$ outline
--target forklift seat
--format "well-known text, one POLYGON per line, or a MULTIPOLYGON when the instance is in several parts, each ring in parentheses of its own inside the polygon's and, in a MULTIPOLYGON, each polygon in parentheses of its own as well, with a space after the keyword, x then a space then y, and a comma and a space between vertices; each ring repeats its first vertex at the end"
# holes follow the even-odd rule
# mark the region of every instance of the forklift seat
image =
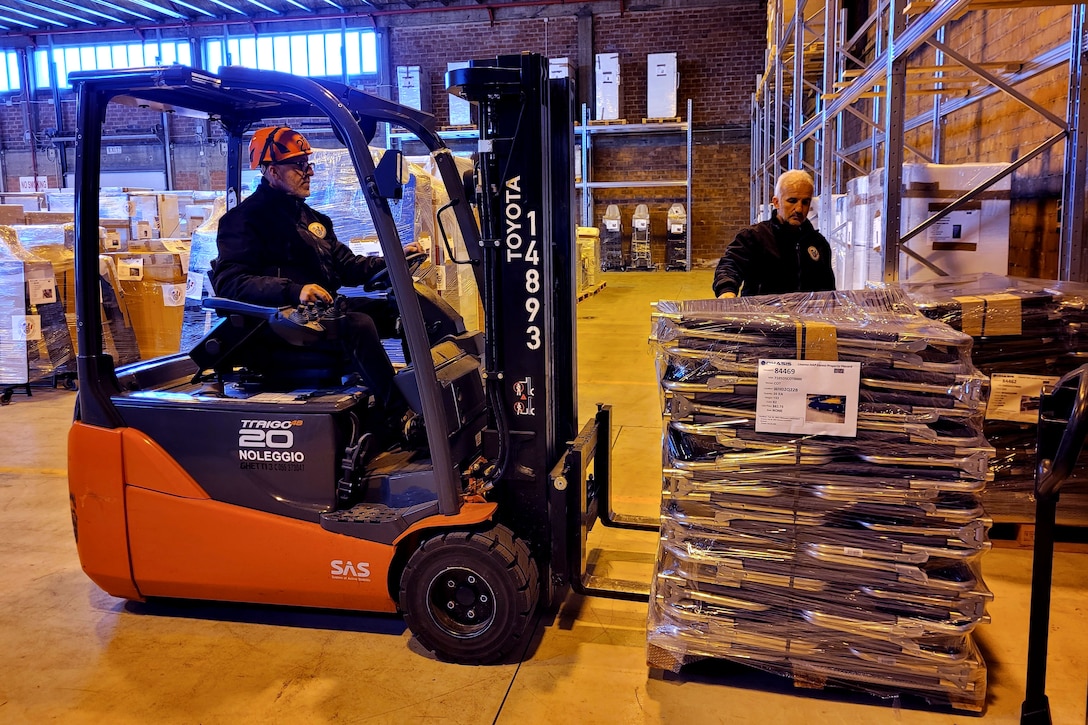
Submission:
POLYGON ((203 300, 203 307, 215 310, 223 319, 188 353, 201 370, 199 374, 212 369, 221 380, 242 380, 259 385, 268 391, 284 391, 310 387, 333 387, 341 385, 346 368, 343 352, 338 342, 321 339, 320 335, 314 334, 308 344, 292 344, 274 331, 271 324, 282 310, 221 298, 210 297, 203 300))

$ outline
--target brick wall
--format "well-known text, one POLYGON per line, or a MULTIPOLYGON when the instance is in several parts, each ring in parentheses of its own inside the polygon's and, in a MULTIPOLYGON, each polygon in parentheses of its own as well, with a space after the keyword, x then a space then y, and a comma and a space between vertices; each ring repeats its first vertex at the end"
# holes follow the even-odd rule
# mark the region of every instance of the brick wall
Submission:
MULTIPOLYGON (((754 78, 764 63, 766 8, 765 0, 740 0, 681 11, 629 11, 594 17, 594 51, 620 54, 622 82, 622 115, 637 123, 646 115, 646 54, 657 52, 677 52, 679 69, 678 114, 686 115, 685 100, 692 98, 694 126, 693 209, 688 210, 693 242, 692 258, 713 264, 736 229, 748 223, 748 127, 750 97, 754 78)), ((425 108, 436 114, 441 125, 448 123, 448 97, 443 87, 447 62, 529 51, 552 57, 568 57, 576 64, 578 53, 578 18, 567 15, 519 20, 389 28, 392 65, 420 65, 425 108)), ((614 139, 597 144, 594 162, 599 180, 670 178, 684 178, 684 135, 677 135, 614 139)), ((173 142, 176 184, 181 187, 221 184, 225 165, 217 145, 200 142, 191 119, 172 117, 168 121, 173 142)), ((0 105, 5 187, 10 189, 27 170, 29 151, 22 139, 24 124, 21 107, 0 105)), ((683 188, 603 193, 596 203, 598 216, 612 199, 622 204, 627 218, 638 202, 650 205, 658 243, 663 243, 666 211, 673 202, 684 202, 683 188)), ((132 107, 110 107, 106 132, 119 134, 152 133, 163 123, 160 113, 132 107)), ((62 135, 74 134, 74 103, 70 93, 62 94, 62 135)), ((56 126, 55 112, 47 94, 37 106, 37 128, 56 126)), ((125 156, 142 162, 151 160, 145 142, 137 142, 125 156)), ((49 171, 51 184, 57 184, 56 173, 49 171)), ((208 135, 217 138, 215 126, 208 135)))
POLYGON ((577 57, 577 20, 573 17, 559 17, 493 23, 455 24, 419 27, 398 27, 391 30, 390 46, 393 65, 420 66, 422 107, 437 116, 440 125, 449 125, 449 97, 445 90, 445 75, 448 62, 459 62, 527 51, 541 54, 547 57, 577 57))

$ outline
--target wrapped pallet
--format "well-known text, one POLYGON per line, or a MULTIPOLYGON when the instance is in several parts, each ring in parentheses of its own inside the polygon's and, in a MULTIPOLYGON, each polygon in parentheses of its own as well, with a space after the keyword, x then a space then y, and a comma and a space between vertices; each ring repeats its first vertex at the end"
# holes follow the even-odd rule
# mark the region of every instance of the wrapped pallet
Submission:
POLYGON ((66 321, 63 302, 59 298, 56 278, 52 264, 21 245, 19 236, 12 227, 0 227, 0 308, 0 349, 0 386, 18 385, 44 380, 66 372, 74 360, 72 341, 66 321))
POLYGON ((579 226, 576 230, 576 237, 579 255, 578 275, 578 287, 580 293, 593 290, 598 282, 600 263, 600 231, 595 227, 583 227, 579 226))
POLYGON ((885 695, 909 693, 933 702, 979 712, 986 697, 986 666, 971 637, 974 626, 988 621, 986 606, 991 596, 982 579, 980 560, 989 547, 986 518, 980 500, 993 450, 980 432, 985 378, 970 362, 971 337, 920 316, 898 289, 658 303, 652 324, 664 410, 664 480, 660 542, 649 610, 648 659, 652 667, 674 670, 701 658, 724 658, 784 675, 811 686, 846 686, 885 695))
POLYGON ((178 252, 120 252, 109 255, 116 267, 117 289, 127 312, 138 344, 141 360, 179 352, 185 297, 186 270, 182 265, 182 254, 178 252))
MULTIPOLYGON (((1043 385, 1049 384, 1088 361, 1088 284, 1008 277, 991 273, 953 277, 902 286, 924 316, 944 322, 973 337, 972 357, 975 365, 991 379, 984 423, 984 433, 997 452, 991 464, 993 480, 984 493, 983 501, 989 514, 999 521, 1033 522, 1035 509, 1034 486, 1039 403, 1043 385)), ((1065 483, 1057 515, 1060 524, 1088 526, 1088 455, 1083 455, 1065 483)))

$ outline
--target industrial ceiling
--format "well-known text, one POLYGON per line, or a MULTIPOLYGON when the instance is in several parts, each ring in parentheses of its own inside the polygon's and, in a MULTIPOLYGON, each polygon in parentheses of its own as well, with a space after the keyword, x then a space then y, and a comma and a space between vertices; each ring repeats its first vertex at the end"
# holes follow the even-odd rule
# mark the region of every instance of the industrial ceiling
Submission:
POLYGON ((369 19, 375 25, 380 18, 425 13, 462 12, 486 12, 494 18, 494 12, 520 8, 526 9, 554 5, 569 5, 571 9, 594 4, 594 0, 0 0, 0 40, 5 36, 61 35, 66 33, 129 29, 152 30, 159 27, 194 27, 240 23, 281 22, 288 19, 323 20, 369 19))

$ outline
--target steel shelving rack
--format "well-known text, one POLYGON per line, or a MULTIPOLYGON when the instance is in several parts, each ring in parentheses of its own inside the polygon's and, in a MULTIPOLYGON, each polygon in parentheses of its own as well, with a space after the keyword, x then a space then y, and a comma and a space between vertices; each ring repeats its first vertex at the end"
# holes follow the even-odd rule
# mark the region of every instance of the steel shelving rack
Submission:
MULTIPOLYGON (((1059 259, 1059 279, 1088 281, 1085 229, 1088 123, 1082 120, 1082 108, 1088 101, 1088 80, 1084 78, 1086 4, 1051 0, 880 0, 874 12, 848 36, 842 0, 797 0, 790 13, 779 0, 770 0, 767 61, 752 97, 751 217, 754 222, 770 202, 777 173, 787 168, 805 168, 815 176, 820 219, 834 220, 833 195, 844 192, 847 179, 883 167, 886 171, 879 232, 884 240, 883 282, 897 279, 899 254, 908 254, 940 274, 944 272, 904 245, 949 213, 962 207, 1001 179, 1055 147, 1064 147, 1059 259), (904 158, 908 153, 922 162, 941 163, 942 121, 957 111, 1001 93, 1017 100, 1051 125, 1054 129, 1000 172, 986 180, 916 227, 901 233, 902 178, 904 158), (979 63, 946 40, 946 25, 967 13, 1047 6, 1070 6, 1069 40, 1032 58, 1002 63, 979 63), (1065 116, 1058 115, 1026 95, 1017 87, 1041 74, 1067 65, 1069 85, 1065 116), (912 148, 906 142, 906 133, 928 126, 932 149, 912 148), (906 98, 921 93, 933 98, 928 110, 908 117, 906 98), (907 61, 926 45, 932 50, 934 64, 922 66, 907 61), (865 41, 871 45, 861 58, 853 50, 865 41)), ((845 230, 824 225, 829 239, 845 230)))

